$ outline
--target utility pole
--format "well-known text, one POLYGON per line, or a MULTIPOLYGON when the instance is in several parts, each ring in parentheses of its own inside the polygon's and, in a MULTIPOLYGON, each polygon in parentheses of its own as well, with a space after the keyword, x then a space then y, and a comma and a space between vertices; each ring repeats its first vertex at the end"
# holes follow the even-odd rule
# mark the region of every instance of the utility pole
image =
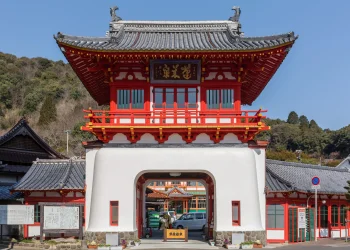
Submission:
POLYGON ((66 141, 66 147, 67 155, 68 157, 69 149, 69 133, 72 131, 70 130, 67 130, 63 131, 67 134, 66 141))

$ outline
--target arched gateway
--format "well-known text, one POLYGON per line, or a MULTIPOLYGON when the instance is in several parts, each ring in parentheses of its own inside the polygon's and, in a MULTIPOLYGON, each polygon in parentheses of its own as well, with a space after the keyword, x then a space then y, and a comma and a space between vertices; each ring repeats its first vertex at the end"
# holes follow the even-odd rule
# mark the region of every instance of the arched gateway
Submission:
POLYGON ((70 36, 59 33, 55 38, 59 47, 93 98, 101 105, 110 105, 108 110, 86 110, 87 123, 81 129, 91 132, 98 138, 99 142, 87 142, 86 171, 86 240, 95 238, 104 243, 106 232, 117 233, 124 239, 142 237, 144 216, 141 208, 145 181, 149 178, 155 178, 154 173, 159 173, 170 178, 172 172, 184 177, 190 173, 202 178, 207 175, 209 207, 207 211, 208 236, 215 238, 219 245, 226 238, 231 239, 232 233, 244 234, 246 240, 257 239, 265 242, 265 142, 254 142, 255 135, 270 128, 262 121, 264 110, 241 110, 241 104, 251 104, 257 98, 286 56, 296 39, 293 33, 263 37, 244 37, 239 20, 241 10, 235 7, 236 14, 227 21, 124 21, 113 12, 118 8, 111 9, 112 19, 106 37, 95 38, 70 36))

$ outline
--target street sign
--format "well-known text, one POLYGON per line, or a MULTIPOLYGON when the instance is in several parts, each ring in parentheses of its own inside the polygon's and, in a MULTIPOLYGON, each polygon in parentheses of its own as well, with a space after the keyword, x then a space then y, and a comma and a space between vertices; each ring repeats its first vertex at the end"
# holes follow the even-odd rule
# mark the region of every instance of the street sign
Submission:
POLYGON ((320 185, 314 185, 310 187, 312 188, 311 189, 317 190, 320 189, 320 185))
POLYGON ((320 180, 319 177, 316 176, 312 178, 312 184, 315 185, 319 185, 320 184, 320 180))

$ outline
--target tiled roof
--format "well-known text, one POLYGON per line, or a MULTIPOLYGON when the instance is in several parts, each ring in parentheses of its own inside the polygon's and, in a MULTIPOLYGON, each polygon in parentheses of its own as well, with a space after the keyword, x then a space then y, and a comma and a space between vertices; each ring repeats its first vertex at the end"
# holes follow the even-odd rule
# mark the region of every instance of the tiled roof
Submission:
POLYGON ((349 171, 350 171, 350 155, 344 159, 336 168, 340 168, 341 170, 341 168, 346 169, 349 171))
POLYGON ((176 186, 173 186, 175 187, 169 189, 165 192, 170 198, 175 197, 192 197, 193 195, 176 186))
POLYGON ((347 185, 347 181, 350 180, 350 172, 346 169, 340 169, 323 166, 314 165, 290 162, 277 161, 273 160, 266 160, 266 183, 270 191, 291 191, 293 190, 303 192, 315 192, 311 188, 312 185, 311 180, 314 176, 318 176, 320 179, 320 186, 319 193, 328 194, 342 194, 347 191, 343 188, 347 185))
POLYGON ((27 173, 13 188, 14 191, 30 191, 53 190, 83 190, 85 185, 84 177, 85 175, 85 160, 39 160, 34 162, 30 169, 27 173))
POLYGON ((65 35, 59 32, 55 38, 58 43, 70 46, 92 50, 109 51, 174 51, 180 50, 197 51, 214 51, 227 50, 231 51, 242 50, 259 50, 283 45, 295 41, 296 37, 293 32, 285 34, 262 37, 243 37, 239 29, 239 23, 231 21, 118 21, 110 23, 110 29, 107 37, 84 37, 65 35))
POLYGON ((151 190, 153 192, 148 193, 147 196, 149 198, 165 199, 167 199, 170 197, 167 194, 161 191, 153 189, 148 187, 147 189, 151 190))
POLYGON ((28 124, 25 118, 22 118, 14 127, 2 136, 0 138, 0 161, 3 161, 19 163, 31 163, 38 158, 51 159, 64 159, 65 157, 53 149, 42 139, 34 132, 28 124))
POLYGON ((290 183, 284 180, 275 174, 268 168, 266 168, 266 176, 265 174, 266 182, 266 186, 267 186, 269 191, 272 192, 284 192, 293 191, 294 189, 290 183))
POLYGON ((10 191, 14 184, 12 183, 0 183, 0 200, 15 200, 23 197, 24 196, 20 193, 11 193, 10 191))

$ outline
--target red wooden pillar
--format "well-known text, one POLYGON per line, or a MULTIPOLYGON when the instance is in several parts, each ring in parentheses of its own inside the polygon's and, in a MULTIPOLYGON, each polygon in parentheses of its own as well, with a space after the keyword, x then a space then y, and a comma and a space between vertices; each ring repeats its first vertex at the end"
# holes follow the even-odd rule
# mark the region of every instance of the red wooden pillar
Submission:
POLYGON ((236 111, 240 111, 241 109, 241 86, 238 86, 234 88, 234 108, 236 111))
MULTIPOLYGON (((24 225, 23 230, 24 228, 24 230, 23 234, 24 238, 28 238, 28 225, 24 225)), ((28 202, 25 202, 25 205, 28 205, 28 202)))
POLYGON ((327 208, 328 210, 328 237, 330 237, 331 233, 331 229, 332 213, 331 200, 329 199, 327 200, 328 204, 327 208))
POLYGON ((116 86, 114 85, 110 85, 110 111, 116 111, 117 107, 117 103, 116 105, 117 99, 116 101, 117 97, 116 86))
POLYGON ((288 197, 285 197, 284 212, 284 239, 285 241, 289 241, 289 236, 288 238, 289 232, 289 206, 288 197))

